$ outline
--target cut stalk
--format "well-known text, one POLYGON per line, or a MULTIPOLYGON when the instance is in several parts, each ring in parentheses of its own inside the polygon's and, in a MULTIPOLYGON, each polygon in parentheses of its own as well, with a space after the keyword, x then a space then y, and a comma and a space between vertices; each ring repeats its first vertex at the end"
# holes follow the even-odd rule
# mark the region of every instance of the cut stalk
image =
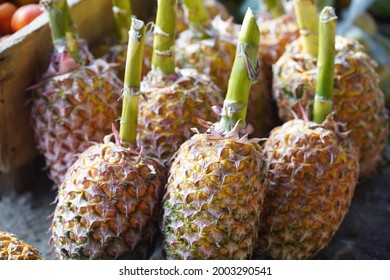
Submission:
POLYGON ((73 22, 70 11, 69 7, 66 0, 41 0, 41 2, 45 7, 48 13, 49 20, 49 24, 51 31, 52 41, 55 48, 61 47, 65 46, 66 50, 70 53, 72 57, 76 62, 80 62, 81 57, 78 42, 79 38, 77 30, 73 22))
POLYGON ((132 19, 131 28, 129 34, 127 56, 124 81, 123 104, 120 127, 120 138, 122 142, 126 142, 135 147, 136 144, 138 113, 138 109, 140 89, 141 80, 143 49, 144 51, 145 33, 145 25, 143 21, 135 19, 132 19))
POLYGON ((227 134, 240 120, 239 127, 244 128, 246 125, 246 117, 247 107, 251 83, 258 78, 258 68, 257 59, 260 36, 260 32, 252 11, 249 7, 244 18, 238 41, 236 55, 229 80, 227 94, 224 103, 221 120, 216 125, 216 130, 220 133, 227 134))
POLYGON ((116 25, 116 30, 118 38, 121 43, 127 43, 128 41, 128 30, 130 29, 131 21, 132 10, 131 9, 131 4, 130 0, 112 0, 112 8, 115 21, 116 25))
POLYGON ((282 3, 281 0, 260 0, 260 6, 261 10, 270 14, 272 18, 276 18, 280 16, 285 14, 286 12, 282 3))
POLYGON ((206 8, 202 0, 183 0, 185 14, 189 22, 190 28, 192 32, 194 40, 195 38, 200 40, 204 39, 211 38, 214 32, 213 28, 211 24, 210 18, 206 8))
POLYGON ((294 0, 294 7, 295 11, 300 32, 300 36, 303 36, 304 40, 303 43, 304 51, 312 56, 312 57, 317 58, 318 52, 318 20, 317 9, 315 4, 315 0, 294 0))
POLYGON ((334 79, 335 42, 336 30, 336 17, 334 9, 331 7, 325 7, 322 11, 320 15, 319 38, 319 53, 317 65, 318 69, 318 75, 316 87, 316 93, 314 101, 313 116, 314 122, 321 124, 333 110, 333 101, 334 79))
POLYGON ((154 38, 153 47, 152 64, 153 68, 161 70, 164 74, 171 74, 175 72, 175 62, 174 47, 176 26, 177 6, 177 0, 158 0, 158 5, 155 28, 154 31, 154 38))

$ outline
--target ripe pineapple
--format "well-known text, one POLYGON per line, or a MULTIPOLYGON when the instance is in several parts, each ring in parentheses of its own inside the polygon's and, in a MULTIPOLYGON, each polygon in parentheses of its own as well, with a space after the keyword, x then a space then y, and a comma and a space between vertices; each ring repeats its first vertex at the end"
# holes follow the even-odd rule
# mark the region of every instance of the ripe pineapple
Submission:
POLYGON ((146 153, 157 157, 165 163, 168 163, 172 156, 184 141, 191 137, 191 128, 196 127, 201 128, 197 120, 198 118, 216 121, 218 117, 210 108, 215 105, 221 106, 223 102, 221 91, 216 86, 207 76, 203 75, 192 69, 178 69, 174 75, 169 78, 157 70, 152 71, 144 78, 144 83, 150 89, 146 92, 147 100, 140 100, 139 133, 139 144, 144 147, 146 153))
POLYGON ((321 124, 299 120, 290 120, 280 127, 274 128, 264 146, 264 153, 267 159, 269 184, 267 189, 263 207, 263 219, 260 227, 258 253, 262 257, 277 259, 306 259, 311 258, 328 244, 338 229, 351 203, 359 173, 358 150, 344 135, 338 132, 339 124, 330 119, 321 124))
MULTIPOLYGON (((218 16, 225 20, 227 20, 230 16, 229 12, 225 6, 220 2, 216 0, 203 0, 204 4, 206 9, 207 9, 207 12, 211 19, 213 19, 218 16)), ((179 1, 178 6, 177 12, 176 33, 178 35, 189 27, 181 1, 179 1)))
POLYGON ((0 231, 0 260, 41 260, 43 259, 40 253, 37 249, 21 240, 13 234, 6 232, 0 231))
POLYGON ((48 71, 37 86, 33 96, 32 110, 31 114, 37 147, 40 153, 44 155, 49 172, 49 176, 57 186, 60 184, 68 168, 76 159, 75 155, 83 151, 95 142, 100 141, 108 134, 120 111, 120 105, 118 101, 123 83, 119 80, 111 66, 103 60, 93 60, 85 45, 80 44, 69 13, 69 9, 65 0, 55 0, 53 1, 44 1, 48 10, 53 41, 55 48, 48 71), (65 21, 61 23, 57 18, 61 18, 65 21))
POLYGON ((117 64, 115 68, 120 79, 123 81, 125 69, 126 61, 126 56, 128 37, 128 31, 130 27, 131 23, 131 14, 132 16, 131 1, 129 0, 112 0, 112 10, 116 26, 116 32, 115 36, 104 37, 102 42, 91 48, 91 51, 95 57, 102 58, 108 62, 117 64))
POLYGON ((190 131, 192 127, 200 127, 196 119, 201 118, 217 121, 217 115, 208 108, 215 105, 221 106, 223 102, 222 94, 210 79, 194 70, 187 70, 175 69, 175 54, 173 50, 175 29, 176 1, 159 0, 156 27, 160 26, 155 31, 153 55, 152 61, 153 67, 143 81, 143 90, 147 100, 140 99, 140 112, 138 124, 139 128, 139 143, 144 149, 146 153, 155 156, 167 164, 180 145, 191 136, 190 131), (164 32, 157 32, 164 29, 164 32))
MULTIPOLYGON (((210 127, 208 133, 198 133, 182 144, 169 171, 169 177, 163 202, 164 211, 162 228, 163 234, 163 249, 168 259, 247 259, 251 257, 254 245, 256 241, 262 204, 265 188, 265 163, 261 148, 257 140, 248 139, 245 129, 245 117, 251 81, 247 72, 247 65, 244 57, 238 54, 234 65, 228 92, 225 101, 221 120, 210 127)), ((243 24, 243 29, 239 44, 245 45, 249 59, 257 56, 258 41, 260 36, 256 21, 251 11, 248 11, 243 24)))
POLYGON ((138 97, 132 94, 140 88, 142 56, 145 32, 145 27, 142 21, 133 19, 131 28, 132 36, 129 42, 129 46, 125 76, 125 90, 123 98, 123 106, 120 135, 114 132, 116 143, 109 142, 110 137, 106 138, 104 142, 93 145, 81 154, 78 159, 70 168, 59 190, 57 205, 54 214, 51 229, 52 235, 51 242, 54 246, 57 258, 64 259, 147 259, 152 251, 157 231, 163 188, 166 182, 166 171, 163 165, 157 160, 149 157, 134 148, 136 141, 136 128, 138 109, 138 97))
MULTIPOLYGON (((384 96, 379 86, 379 80, 375 68, 375 63, 364 51, 362 46, 356 41, 337 36, 335 45, 336 51, 334 81, 335 85, 334 100, 335 120, 346 124, 347 129, 351 130, 350 136, 356 143, 360 150, 360 167, 362 176, 368 176, 375 171, 382 158, 382 152, 386 144, 388 129, 388 117, 385 105, 384 96)), ((273 94, 279 109, 279 117, 285 121, 294 118, 294 113, 302 117, 302 106, 307 112, 311 111, 314 97, 317 74, 316 68, 317 60, 315 51, 316 47, 313 47, 314 54, 306 50, 306 38, 301 37, 289 46, 284 54, 273 67, 274 76, 273 83, 273 94)), ((317 44, 318 39, 314 38, 313 42, 309 43, 307 47, 317 44)))
POLYGON ((283 54, 287 45, 297 39, 299 35, 299 31, 294 12, 291 6, 291 2, 283 4, 281 0, 262 0, 263 7, 258 16, 258 24, 262 27, 260 31, 261 31, 259 52, 259 56, 264 65, 264 74, 267 79, 272 80, 272 66, 283 54))
POLYGON ((176 41, 176 65, 181 68, 192 68, 207 75, 226 93, 227 85, 234 59, 238 34, 240 29, 240 25, 233 23, 233 17, 225 21, 220 16, 211 21, 201 0, 191 1, 184 1, 187 15, 192 15, 187 19, 189 20, 190 28, 182 32, 176 41))
MULTIPOLYGON (((130 0, 112 0, 112 8, 116 26, 116 36, 105 37, 102 42, 101 42, 91 49, 95 57, 101 57, 110 63, 116 64, 115 68, 118 76, 122 80, 124 79, 124 75, 126 63, 127 46, 128 38, 128 31, 130 27, 132 12, 130 0)), ((142 72, 143 75, 147 74, 151 68, 152 40, 151 36, 147 36, 145 42, 145 48, 142 72)))
MULTIPOLYGON (((184 1, 187 12, 190 16, 189 19, 191 28, 181 33, 179 38, 176 40, 177 66, 184 68, 192 68, 209 76, 221 89, 225 93, 227 89, 232 66, 233 65, 240 25, 233 23, 233 17, 225 21, 218 17, 211 21, 208 18, 201 0, 195 1, 184 1)), ((249 106, 248 111, 248 122, 254 126, 254 136, 259 137, 265 137, 278 121, 277 118, 275 105, 272 101, 270 90, 270 85, 265 77, 264 64, 260 62, 260 70, 255 78, 259 80, 251 89, 249 106)))
POLYGON ((269 183, 267 189, 263 207, 263 213, 259 236, 259 242, 256 252, 257 256, 262 258, 283 259, 310 259, 330 242, 347 212, 352 199, 359 175, 359 150, 343 131, 341 124, 337 123, 330 114, 332 108, 335 23, 335 16, 333 8, 325 7, 321 14, 320 42, 319 73, 316 90, 316 99, 314 109, 314 121, 295 119, 289 121, 273 130, 264 145, 264 153, 267 160, 268 173, 267 178, 269 183))

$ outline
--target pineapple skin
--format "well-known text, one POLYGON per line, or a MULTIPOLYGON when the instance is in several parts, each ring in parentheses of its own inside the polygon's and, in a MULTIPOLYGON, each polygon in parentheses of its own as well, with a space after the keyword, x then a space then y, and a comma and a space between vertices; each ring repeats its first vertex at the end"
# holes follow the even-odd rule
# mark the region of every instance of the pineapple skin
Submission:
POLYGON ((240 141, 236 139, 220 139, 204 134, 196 134, 181 146, 171 167, 163 203, 164 214, 162 227, 163 237, 163 249, 168 259, 249 259, 252 255, 257 238, 262 203, 264 198, 266 185, 265 164, 260 145, 249 140, 240 141))
POLYGON ((217 85, 220 89, 226 92, 232 66, 235 58, 237 41, 240 29, 240 25, 234 23, 232 18, 225 21, 220 18, 222 17, 216 17, 211 23, 212 26, 216 31, 218 35, 208 39, 198 40, 192 38, 192 31, 188 29, 182 32, 176 41, 175 47, 176 65, 180 68, 192 68, 209 76, 217 85))
POLYGON ((37 249, 21 240, 15 235, 11 233, 5 232, 0 231, 0 260, 43 260, 43 259, 40 253, 37 249))
MULTIPOLYGON (((214 19, 215 17, 220 16, 222 19, 227 20, 227 19, 232 16, 230 15, 228 10, 223 4, 218 1, 214 0, 205 0, 204 2, 205 8, 206 8, 209 15, 210 19, 214 19)), ((182 32, 188 29, 189 27, 188 23, 188 19, 186 17, 184 12, 183 5, 180 1, 178 4, 177 14, 176 25, 176 34, 177 36, 182 32)))
POLYGON ((213 105, 221 107, 223 103, 222 93, 208 77, 192 69, 179 69, 176 73, 171 76, 167 76, 157 70, 153 70, 144 78, 143 83, 147 92, 145 93, 147 101, 141 98, 139 104, 138 129, 138 138, 139 146, 142 146, 146 153, 161 160, 165 164, 170 165, 168 163, 173 155, 179 148, 182 143, 191 137, 191 129, 194 128, 202 129, 198 122, 198 118, 205 120, 217 121, 219 116, 210 109, 213 105))
POLYGON ((60 185, 68 168, 77 159, 76 154, 81 153, 95 142, 101 142, 105 136, 111 132, 112 125, 116 120, 121 111, 120 97, 123 84, 118 78, 111 66, 103 60, 96 59, 87 66, 83 66, 71 72, 49 78, 43 82, 34 94, 31 114, 36 142, 38 151, 44 155, 49 172, 49 176, 54 182, 56 186, 60 185))
POLYGON ((273 130, 264 145, 264 152, 267 162, 267 172, 268 185, 263 206, 263 212, 256 255, 261 258, 282 259, 310 259, 318 252, 328 245, 344 218, 348 210, 353 197, 359 174, 359 152, 354 143, 343 134, 337 131, 337 125, 334 121, 329 119, 321 125, 296 119, 289 121, 273 130))
MULTIPOLYGON (((120 80, 123 81, 124 79, 126 63, 128 44, 126 43, 118 43, 116 39, 111 38, 107 38, 91 50, 94 56, 105 60, 109 63, 112 63, 120 80)), ((151 64, 153 48, 153 38, 150 33, 150 36, 146 36, 145 40, 142 69, 142 76, 146 75, 151 69, 151 64)))
MULTIPOLYGON (((376 63, 364 52, 363 47, 356 41, 336 36, 336 47, 334 86, 334 102, 335 120, 346 124, 347 129, 351 130, 350 136, 360 149, 360 168, 362 178, 372 175, 382 160, 382 153, 386 145, 388 132, 388 113, 385 107, 384 95, 379 86, 379 78, 375 70, 376 63)), ((287 48, 284 54, 273 67, 274 76, 273 81, 273 95, 278 107, 279 117, 284 121, 294 119, 293 111, 298 117, 302 117, 302 108, 311 113, 313 104, 317 77, 316 60, 303 52, 302 40, 298 39, 287 48)))
POLYGON ((272 81, 272 65, 275 64, 285 51, 287 45, 296 40, 299 36, 299 29, 293 12, 288 13, 273 19, 268 14, 259 14, 257 22, 260 27, 259 57, 264 65, 264 74, 267 80, 272 81))
POLYGON ((53 245, 58 259, 147 259, 153 249, 155 238, 158 231, 158 221, 161 210, 161 203, 164 186, 166 182, 166 171, 162 164, 155 160, 139 154, 129 149, 109 142, 92 146, 80 155, 78 159, 69 170, 60 188, 51 227, 52 236, 50 241, 53 245))

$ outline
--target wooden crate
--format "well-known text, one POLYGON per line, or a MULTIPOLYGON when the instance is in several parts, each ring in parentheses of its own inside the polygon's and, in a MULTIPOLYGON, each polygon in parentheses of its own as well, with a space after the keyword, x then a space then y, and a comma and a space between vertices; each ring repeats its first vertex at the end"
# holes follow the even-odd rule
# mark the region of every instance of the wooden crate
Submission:
MULTIPOLYGON (((30 24, 0 43, 0 174, 0 189, 23 189, 33 178, 35 172, 34 168, 34 161, 37 156, 30 117, 29 93, 25 90, 37 81, 47 68, 52 47, 51 38, 47 15, 43 13, 30 24)), ((81 37, 86 39, 91 44, 95 43, 105 35, 113 32, 115 27, 111 9, 111 0, 68 0, 74 21, 81 37)), ((132 0, 134 14, 143 19, 149 18, 155 1, 147 0, 140 1, 132 0)))

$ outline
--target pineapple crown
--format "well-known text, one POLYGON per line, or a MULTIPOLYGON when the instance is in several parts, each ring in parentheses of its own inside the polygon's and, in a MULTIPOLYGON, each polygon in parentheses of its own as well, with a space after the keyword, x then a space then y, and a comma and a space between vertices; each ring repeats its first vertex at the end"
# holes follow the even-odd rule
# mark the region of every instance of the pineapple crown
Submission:
MULTIPOLYGON (((121 141, 119 132, 116 128, 114 124, 112 124, 112 133, 107 135, 103 138, 103 143, 108 143, 113 142, 118 148, 119 149, 125 149, 130 152, 130 154, 134 155, 139 157, 139 161, 143 158, 151 158, 146 153, 143 147, 142 146, 140 147, 134 148, 128 143, 124 141, 121 141)), ((165 168, 165 166, 159 159, 155 158, 152 159, 155 161, 163 167, 165 168)))
MULTIPOLYGON (((232 129, 228 133, 224 134, 218 132, 215 128, 215 124, 198 118, 197 120, 199 124, 207 129, 206 134, 205 134, 207 138, 212 139, 219 140, 217 139, 232 140, 241 143, 256 143, 266 140, 265 138, 253 138, 249 139, 248 137, 253 131, 253 126, 247 123, 245 127, 240 126, 240 120, 238 120, 232 129)), ((201 134, 197 128, 192 128, 192 131, 197 134, 201 134)))
MULTIPOLYGON (((300 103, 299 105, 301 112, 303 121, 309 123, 313 123, 313 125, 309 127, 311 128, 322 127, 325 129, 329 130, 334 131, 337 136, 344 139, 348 138, 350 133, 351 133, 351 130, 347 130, 347 126, 346 123, 340 122, 335 120, 336 111, 335 113, 334 111, 327 115, 327 116, 321 124, 320 124, 310 121, 307 113, 301 105, 300 103)), ((293 120, 301 120, 301 118, 293 111, 290 112, 293 114, 294 118, 293 120)))
POLYGON ((80 49, 81 59, 78 61, 75 60, 67 49, 64 45, 57 45, 55 48, 55 52, 52 56, 47 70, 43 77, 43 79, 64 74, 72 71, 82 66, 82 65, 86 65, 90 62, 94 61, 94 57, 90 52, 87 44, 85 40, 79 40, 78 44, 80 49))

